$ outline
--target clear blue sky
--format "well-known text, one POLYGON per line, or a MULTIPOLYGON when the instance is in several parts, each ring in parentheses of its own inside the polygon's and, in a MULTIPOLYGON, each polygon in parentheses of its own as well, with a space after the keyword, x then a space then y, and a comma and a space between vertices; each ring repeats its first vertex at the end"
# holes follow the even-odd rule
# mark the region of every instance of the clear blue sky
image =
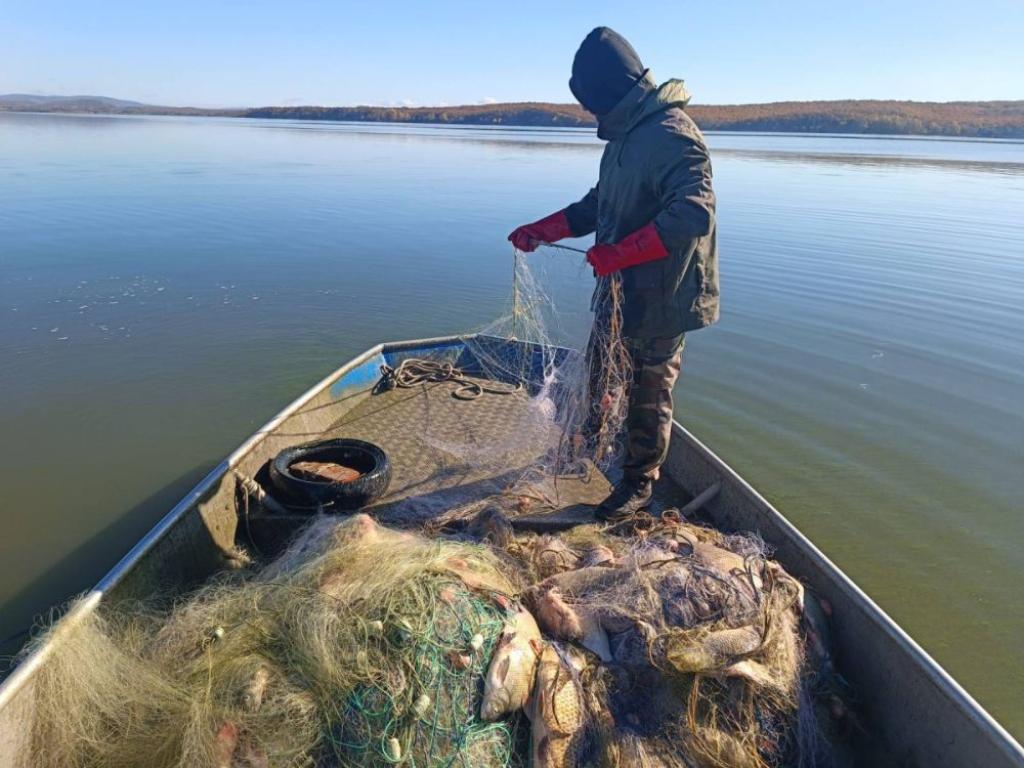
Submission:
POLYGON ((880 98, 931 100, 1024 99, 1024 0, 865 0, 861 1, 677 0, 668 2, 448 1, 419 2, 295 0, 285 2, 193 0, 0 0, 0 93, 97 94, 171 105, 248 106, 271 104, 449 104, 522 100, 571 101, 567 83, 572 54, 587 31, 597 25, 613 26, 631 40, 657 78, 685 78, 699 103, 736 103, 793 99, 880 98))

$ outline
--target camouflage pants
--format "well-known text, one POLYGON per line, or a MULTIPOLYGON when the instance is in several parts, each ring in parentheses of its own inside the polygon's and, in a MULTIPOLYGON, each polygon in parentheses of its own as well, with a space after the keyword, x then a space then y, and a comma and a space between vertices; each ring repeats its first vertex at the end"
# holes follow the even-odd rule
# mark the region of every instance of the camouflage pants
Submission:
MULTIPOLYGON (((628 408, 624 428, 626 433, 623 472, 627 477, 644 477, 657 480, 660 467, 667 457, 673 417, 673 402, 672 391, 679 375, 684 344, 684 334, 675 337, 658 339, 624 339, 631 360, 632 380, 628 386, 628 408)), ((587 354, 592 384, 599 380, 603 356, 593 345, 596 335, 592 335, 587 354)), ((598 387, 591 386, 592 396, 597 396, 598 387)), ((597 412, 596 404, 592 404, 592 414, 597 412)))
POLYGON ((679 375, 685 337, 681 336, 663 339, 626 339, 633 366, 633 379, 629 392, 629 403, 626 421, 626 455, 623 467, 624 475, 657 479, 660 467, 667 457, 673 417, 673 402, 672 391, 679 375))

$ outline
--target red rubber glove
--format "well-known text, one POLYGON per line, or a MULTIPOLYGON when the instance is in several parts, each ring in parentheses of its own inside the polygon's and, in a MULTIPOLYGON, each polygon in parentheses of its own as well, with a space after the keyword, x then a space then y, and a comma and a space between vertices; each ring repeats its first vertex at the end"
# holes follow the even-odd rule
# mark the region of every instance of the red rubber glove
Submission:
POLYGON ((602 277, 622 269, 667 257, 668 252, 652 222, 644 227, 629 235, 616 244, 598 244, 588 250, 586 258, 594 269, 597 275, 602 277))
POLYGON ((548 216, 536 222, 518 227, 509 235, 508 239, 519 251, 533 252, 541 242, 549 243, 573 236, 564 209, 548 216))

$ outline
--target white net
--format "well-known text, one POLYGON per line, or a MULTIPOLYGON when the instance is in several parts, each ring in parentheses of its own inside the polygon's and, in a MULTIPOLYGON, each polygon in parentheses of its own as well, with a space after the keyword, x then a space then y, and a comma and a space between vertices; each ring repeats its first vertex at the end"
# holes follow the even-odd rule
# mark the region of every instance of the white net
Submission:
POLYGON ((471 465, 507 464, 510 456, 530 456, 528 470, 532 482, 539 476, 553 477, 580 474, 588 463, 605 471, 621 456, 631 368, 630 358, 621 334, 621 284, 618 275, 599 278, 589 303, 582 297, 580 288, 591 282, 577 265, 570 276, 572 258, 561 251, 526 254, 515 250, 512 292, 504 314, 466 340, 476 366, 473 375, 523 388, 528 401, 517 413, 513 426, 500 435, 486 434, 469 423, 455 433, 432 431, 428 418, 427 443, 471 465), (567 309, 556 306, 554 294, 558 289, 571 298, 567 309), (511 349, 505 339, 526 343, 511 349), (574 278, 575 290, 565 284, 574 278))

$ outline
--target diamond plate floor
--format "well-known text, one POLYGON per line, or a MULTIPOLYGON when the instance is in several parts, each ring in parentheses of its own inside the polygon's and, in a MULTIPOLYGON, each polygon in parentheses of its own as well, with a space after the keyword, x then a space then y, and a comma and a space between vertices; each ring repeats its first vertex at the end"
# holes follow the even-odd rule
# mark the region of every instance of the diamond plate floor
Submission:
MULTIPOLYGON (((525 390, 510 394, 484 394, 473 400, 454 398, 455 383, 432 383, 373 394, 329 428, 324 437, 350 437, 378 443, 390 456, 394 473, 388 492, 375 507, 378 517, 423 522, 515 488, 522 493, 528 471, 558 437, 535 411, 525 390)), ((576 505, 598 503, 609 491, 607 480, 591 466, 586 476, 532 484, 533 496, 548 500, 547 509, 559 509, 576 505)))

